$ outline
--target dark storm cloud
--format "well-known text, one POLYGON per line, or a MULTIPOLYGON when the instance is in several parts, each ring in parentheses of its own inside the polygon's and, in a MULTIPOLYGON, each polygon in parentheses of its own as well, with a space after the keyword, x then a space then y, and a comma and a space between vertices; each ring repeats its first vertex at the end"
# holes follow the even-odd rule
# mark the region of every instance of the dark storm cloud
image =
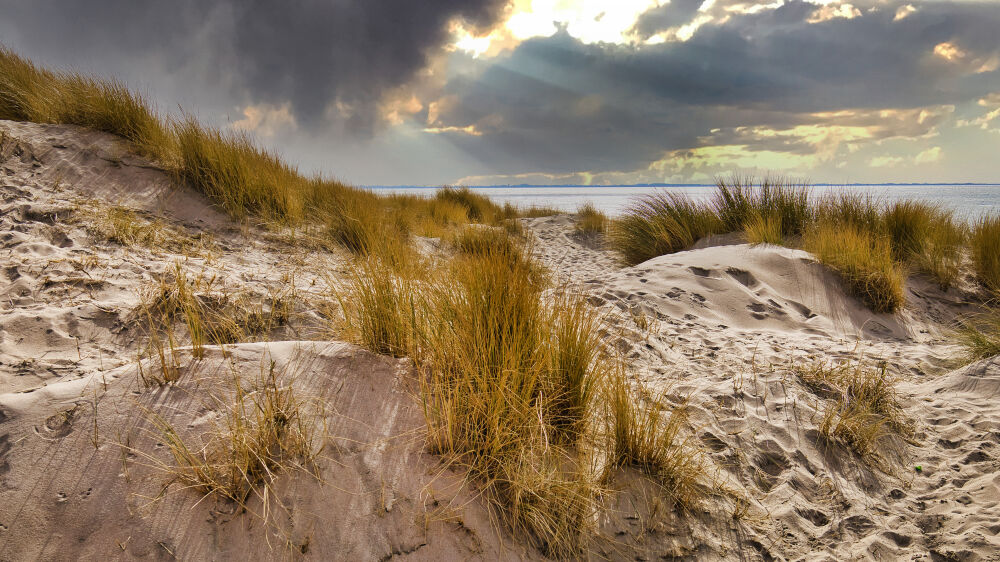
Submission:
POLYGON ((36 51, 73 53, 64 57, 84 66, 102 68, 102 58, 126 58, 155 66, 148 73, 176 73, 183 80, 183 69, 190 66, 215 68, 215 79, 246 102, 279 104, 289 102, 300 123, 309 126, 324 122, 328 105, 339 100, 342 116, 348 118, 354 129, 370 130, 375 105, 384 91, 409 81, 426 64, 427 56, 447 38, 447 22, 462 17, 472 28, 492 25, 506 2, 502 0, 444 0, 417 2, 402 0, 203 1, 105 0, 70 2, 56 0, 0 1, 0 40, 13 35, 24 54, 32 58, 36 51))
MULTIPOLYGON (((777 9, 730 17, 725 23, 704 25, 690 40, 637 47, 582 43, 563 31, 551 37, 527 41, 474 78, 456 78, 445 89, 453 101, 436 126, 476 126, 482 136, 452 135, 457 146, 506 170, 525 169, 559 173, 577 170, 630 170, 647 164, 665 151, 696 146, 711 129, 742 126, 791 127, 800 124, 833 124, 811 115, 818 112, 911 108, 963 103, 1000 89, 1000 71, 976 73, 969 66, 933 55, 935 44, 953 41, 973 60, 1000 54, 1000 4, 980 2, 914 2, 919 10, 905 18, 894 22, 897 3, 856 4, 863 12, 859 17, 808 23, 820 7, 803 2, 791 2, 777 9)), ((648 15, 639 20, 649 35, 676 24, 676 19, 655 24, 648 15)), ((899 128, 898 135, 925 134, 930 127, 899 128)))
POLYGON ((641 38, 647 38, 661 31, 674 27, 680 26, 691 21, 705 0, 673 0, 667 3, 652 9, 641 15, 634 28, 641 38))

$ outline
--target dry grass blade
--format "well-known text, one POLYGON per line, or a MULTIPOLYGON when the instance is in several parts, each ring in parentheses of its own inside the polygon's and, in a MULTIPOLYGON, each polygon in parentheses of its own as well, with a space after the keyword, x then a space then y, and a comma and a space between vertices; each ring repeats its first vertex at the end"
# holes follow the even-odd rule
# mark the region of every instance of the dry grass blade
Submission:
POLYGON ((579 233, 586 234, 602 234, 607 231, 610 220, 605 213, 598 210, 593 204, 588 202, 582 206, 577 210, 574 230, 579 233))
POLYGON ((892 437, 910 438, 913 433, 897 397, 895 387, 896 379, 888 373, 886 364, 882 362, 872 366, 860 360, 852 364, 848 362, 832 366, 820 364, 798 370, 798 374, 805 384, 827 396, 832 396, 823 411, 819 429, 821 435, 831 442, 838 442, 850 448, 863 458, 886 471, 890 471, 893 446, 898 444, 892 437))
POLYGON ((150 349, 162 358, 165 354, 164 340, 172 350, 178 342, 187 340, 196 359, 202 357, 205 345, 234 343, 267 339, 274 330, 289 323, 294 304, 295 293, 288 289, 270 293, 266 296, 252 294, 246 291, 230 292, 225 290, 216 278, 191 277, 178 262, 171 273, 163 275, 143 296, 133 315, 144 323, 150 349), (177 331, 178 324, 184 326, 186 335, 182 337, 177 331))
POLYGON ((896 312, 904 303, 905 272, 893 259, 889 240, 883 237, 878 237, 848 224, 821 223, 807 233, 803 241, 804 249, 814 254, 819 261, 840 273, 852 294, 859 297, 875 312, 896 312))
POLYGON ((813 218, 813 212, 809 200, 809 192, 806 184, 778 176, 766 176, 759 180, 753 177, 735 174, 727 178, 721 178, 717 180, 713 207, 726 232, 737 232, 747 228, 748 223, 763 217, 773 225, 779 226, 780 238, 800 235, 813 218))
POLYGON ((705 470, 701 454, 680 435, 686 416, 682 407, 673 409, 665 416, 659 401, 644 407, 640 403, 640 398, 634 394, 623 373, 619 372, 610 378, 607 390, 607 400, 610 418, 609 444, 608 449, 612 462, 610 466, 633 466, 655 478, 662 483, 668 495, 679 508, 686 509, 692 507, 706 494, 707 488, 704 484, 705 470))
POLYGON ((307 415, 290 382, 286 382, 271 360, 248 389, 244 389, 238 376, 234 376, 232 405, 218 404, 225 409, 224 424, 203 443, 193 444, 186 441, 172 425, 160 416, 151 413, 150 419, 170 451, 175 463, 164 468, 187 484, 207 495, 212 494, 244 507, 252 495, 256 494, 264 501, 277 474, 283 470, 309 466, 317 453, 313 436, 312 417, 307 415))
POLYGON ((346 292, 337 295, 345 316, 347 334, 364 347, 376 353, 400 357, 408 355, 414 351, 415 333, 417 329, 417 290, 415 280, 402 275, 390 263, 378 257, 370 256, 358 260, 346 292))
POLYGON ((784 238, 780 216, 774 215, 767 215, 753 214, 744 224, 744 234, 747 242, 753 245, 769 244, 772 245, 783 245, 785 240, 784 238))
POLYGON ((689 247, 702 237, 721 231, 722 225, 714 210, 677 193, 663 192, 652 195, 644 196, 630 206, 613 224, 611 230, 611 240, 615 248, 621 253, 628 264, 637 264, 657 256, 680 251, 689 247))
POLYGON ((970 239, 971 252, 975 272, 980 282, 987 288, 995 293, 1000 294, 1000 216, 984 216, 973 225, 970 239))
POLYGON ((965 348, 969 359, 974 361, 1000 355, 1000 311, 994 309, 982 315, 963 321, 957 333, 958 340, 965 348))

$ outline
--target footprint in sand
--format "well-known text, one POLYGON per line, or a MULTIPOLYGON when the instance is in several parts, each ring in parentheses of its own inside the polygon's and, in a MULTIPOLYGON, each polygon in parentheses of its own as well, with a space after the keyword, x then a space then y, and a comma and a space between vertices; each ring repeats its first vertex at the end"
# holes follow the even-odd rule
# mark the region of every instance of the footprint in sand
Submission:
MULTIPOLYGON (((12 447, 8 434, 0 435, 0 476, 1 476, 10 470, 10 466, 7 460, 7 456, 12 447)), ((1 412, 0 416, 2 416, 1 412)))
POLYGON ((830 521, 829 516, 825 513, 816 509, 806 508, 796 508, 796 512, 815 526, 820 527, 826 526, 830 521))
POLYGON ((736 268, 730 267, 725 271, 728 275, 744 286, 749 288, 753 288, 760 284, 758 281, 750 272, 736 268))

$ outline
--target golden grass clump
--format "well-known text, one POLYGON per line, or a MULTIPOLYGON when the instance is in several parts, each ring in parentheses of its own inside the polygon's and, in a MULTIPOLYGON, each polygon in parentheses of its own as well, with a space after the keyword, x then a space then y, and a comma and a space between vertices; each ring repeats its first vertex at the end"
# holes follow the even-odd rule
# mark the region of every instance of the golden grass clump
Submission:
POLYGON ((582 234, 604 234, 607 230, 610 221, 606 214, 598 210, 593 204, 588 202, 586 203, 577 210, 574 228, 575 231, 582 234))
POLYGON ((137 246, 152 248, 163 247, 177 242, 177 234, 160 218, 148 220, 132 209, 121 206, 113 206, 96 212, 93 220, 88 223, 88 230, 97 235, 126 247, 137 246))
POLYGON ((531 272, 532 264, 524 257, 514 257, 501 245, 475 252, 458 254, 448 270, 431 290, 421 369, 428 374, 423 392, 431 449, 467 467, 472 477, 484 484, 485 495, 512 529, 525 529, 550 556, 572 555, 587 536, 596 502, 593 478, 576 445, 591 410, 594 384, 601 372, 596 343, 596 321, 588 318, 584 305, 559 298, 549 307, 542 300, 543 287, 531 272))
POLYGON ((785 240, 780 216, 771 214, 764 215, 758 214, 753 214, 744 224, 744 235, 748 243, 755 245, 767 244, 772 245, 783 245, 785 240))
POLYGON ((435 199, 441 202, 449 202, 460 206, 464 208, 470 221, 488 224, 492 224, 506 217, 504 209, 483 195, 475 193, 467 187, 457 187, 444 186, 435 193, 435 199))
POLYGON ((905 271, 892 259, 891 246, 887 238, 877 236, 849 224, 822 223, 807 232, 803 240, 804 249, 814 254, 819 261, 840 273, 851 293, 860 298, 875 312, 884 313, 896 312, 904 303, 905 271))
POLYGON ((849 192, 825 196, 815 203, 814 215, 816 223, 839 224, 846 224, 858 230, 885 235, 883 218, 884 208, 883 201, 874 195, 849 192))
MULTIPOLYGON (((205 345, 234 343, 266 339, 272 331, 289 323, 293 308, 294 296, 291 291, 281 291, 264 296, 243 291, 231 292, 216 286, 217 279, 198 276, 191 279, 178 263, 172 273, 163 275, 155 286, 151 287, 134 312, 134 317, 144 326, 148 340, 147 352, 162 358, 184 341, 190 343, 195 358, 203 357, 205 345), (178 325, 185 327, 186 336, 176 332, 178 325)), ((168 379, 169 369, 165 369, 163 379, 168 379)))
POLYGON ((175 464, 162 467, 183 482, 207 495, 212 494, 244 507, 253 495, 257 495, 267 507, 271 485, 279 472, 295 468, 309 468, 317 453, 311 419, 290 382, 286 382, 272 359, 246 390, 238 376, 234 375, 232 405, 217 397, 217 403, 224 411, 224 423, 202 443, 192 443, 184 440, 175 428, 160 416, 151 415, 152 421, 172 455, 175 464))
POLYGON ((958 276, 962 257, 962 251, 965 240, 965 229, 954 221, 952 213, 932 204, 915 201, 899 201, 888 206, 883 216, 884 229, 891 242, 894 259, 904 263, 911 264, 914 268, 931 276, 942 289, 948 289, 958 276))
POLYGON ((256 215, 272 220, 294 222, 302 218, 304 199, 312 187, 309 182, 274 154, 256 146, 249 136, 240 132, 224 133, 215 129, 205 128, 189 117, 176 127, 181 165, 180 174, 185 181, 221 204, 228 213, 239 218, 256 215))
POLYGON ((72 73, 47 71, 0 45, 0 119, 46 123, 64 123, 82 126, 118 135, 129 141, 135 151, 145 156, 164 157, 171 152, 173 139, 169 131, 144 97, 130 90, 117 80, 97 80, 72 73))
POLYGON ((800 235, 812 219, 812 208, 809 201, 809 192, 806 185, 785 178, 768 176, 758 180, 753 177, 734 174, 729 178, 721 178, 717 180, 716 193, 712 205, 722 224, 723 231, 736 232, 746 229, 749 222, 762 221, 780 229, 781 238, 800 235))
POLYGON ((410 234, 410 225, 402 213, 388 211, 377 196, 369 192, 359 190, 343 191, 339 198, 329 203, 326 224, 327 233, 334 240, 352 252, 361 256, 380 255, 390 260, 401 259, 406 252, 410 234))
POLYGON ((1000 311, 993 309, 986 313, 963 321, 957 332, 958 340, 965 348, 969 359, 974 361, 1000 355, 1000 311))
POLYGON ((614 221, 611 230, 611 239, 614 246, 623 256, 626 262, 632 266, 657 256, 684 250, 701 238, 721 231, 722 224, 714 210, 705 205, 697 203, 682 194, 667 192, 661 192, 640 198, 625 210, 621 217, 614 221))
POLYGON ((337 296, 345 316, 346 334, 365 348, 380 354, 402 357, 414 352, 417 326, 418 302, 417 281, 399 273, 399 269, 382 257, 368 256, 357 260, 347 291, 337 296))
POLYGON ((970 247, 974 270, 979 281, 988 289, 996 293, 1000 293, 1000 216, 994 215, 992 216, 984 216, 974 223, 970 237, 970 247))
POLYGON ((535 205, 519 210, 513 208, 507 209, 510 204, 505 204, 505 216, 510 217, 513 211, 516 215, 526 218, 536 218, 554 216, 564 214, 566 213, 562 210, 551 207, 539 206, 535 205))
POLYGON ((661 399, 645 406, 640 403, 641 398, 633 392, 623 373, 619 372, 608 378, 606 403, 609 410, 611 427, 608 436, 611 467, 630 466, 637 468, 661 482, 670 497, 679 508, 686 509, 694 506, 707 490, 703 480, 705 469, 702 458, 696 448, 690 445, 680 432, 687 418, 683 407, 672 408, 667 415, 661 407, 661 399))
POLYGON ((832 398, 825 407, 819 427, 820 434, 830 442, 838 442, 855 451, 858 455, 885 470, 890 468, 891 453, 898 442, 895 438, 909 439, 912 435, 912 429, 898 400, 895 388, 896 379, 888 373, 884 361, 872 366, 859 360, 853 363, 847 362, 834 366, 819 364, 798 370, 798 374, 806 385, 832 398))
MULTIPOLYGON (((189 116, 177 121, 160 118, 145 98, 115 80, 100 80, 69 73, 57 73, 42 68, 0 46, 0 119, 80 125, 122 136, 134 152, 152 158, 178 178, 206 195, 236 219, 260 218, 270 222, 295 226, 303 221, 327 226, 330 236, 356 254, 377 253, 385 249, 395 252, 411 233, 439 237, 469 222, 500 225, 522 215, 513 205, 500 205, 467 188, 442 188, 431 200, 405 195, 380 196, 331 180, 304 176, 272 152, 260 147, 248 133, 205 127, 189 116)), ((534 216, 554 210, 533 209, 525 212, 534 216)))
POLYGON ((352 289, 344 293, 343 304, 350 329, 361 336, 355 339, 373 351, 411 357, 422 375, 422 393, 430 449, 467 470, 469 478, 476 481, 493 513, 513 531, 531 538, 548 556, 565 557, 578 553, 591 534, 598 497, 597 480, 582 442, 594 415, 595 395, 608 365, 598 333, 600 323, 583 300, 564 291, 543 298, 547 285, 522 241, 498 227, 476 226, 461 230, 452 242, 455 254, 436 269, 414 273, 372 260, 360 261, 352 289))

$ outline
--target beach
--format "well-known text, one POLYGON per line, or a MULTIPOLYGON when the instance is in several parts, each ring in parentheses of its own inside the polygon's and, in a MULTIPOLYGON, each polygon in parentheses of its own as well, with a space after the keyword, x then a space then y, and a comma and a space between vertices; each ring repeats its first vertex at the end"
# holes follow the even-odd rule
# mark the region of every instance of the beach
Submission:
MULTIPOLYGON (((351 252, 317 232, 236 221, 204 194, 180 183, 154 161, 123 152, 118 137, 78 127, 3 121, 1 232, 3 263, 0 346, 0 559, 155 558, 544 559, 547 553, 520 528, 507 526, 483 499, 485 485, 431 449, 423 371, 404 353, 372 353, 343 325, 345 296, 360 269, 351 252), (291 388, 305 454, 270 464, 266 489, 247 488, 241 501, 220 496, 179 469, 207 456, 212 437, 233 429, 235 406, 234 395, 259 407, 256 397, 291 388), (264 329, 246 319, 236 341, 149 343, 150 293, 184 278, 204 306, 216 306, 230 317, 251 308, 264 329), (131 239, 107 219, 127 211, 131 239), (172 444, 172 435, 191 444, 187 464, 172 444)), ((982 311, 982 290, 966 267, 946 291, 924 274, 905 278, 905 304, 895 313, 875 313, 847 289, 840 275, 800 248, 748 243, 738 235, 708 235, 689 248, 627 266, 604 234, 578 232, 574 213, 516 219, 531 257, 546 270, 556 288, 581 297, 600 324, 600 342, 625 368, 624 375, 642 403, 684 416, 676 437, 699 468, 700 500, 684 510, 636 465, 624 467, 613 480, 600 482, 592 513, 594 534, 574 557, 595 559, 792 560, 989 560, 1000 547, 1000 482, 997 478, 1000 358, 969 362, 953 336, 957 320, 982 311), (823 436, 824 417, 839 394, 833 368, 877 369, 892 382, 903 428, 886 428, 873 458, 823 436)), ((414 245, 429 258, 451 256, 444 238, 415 235, 414 245)))

